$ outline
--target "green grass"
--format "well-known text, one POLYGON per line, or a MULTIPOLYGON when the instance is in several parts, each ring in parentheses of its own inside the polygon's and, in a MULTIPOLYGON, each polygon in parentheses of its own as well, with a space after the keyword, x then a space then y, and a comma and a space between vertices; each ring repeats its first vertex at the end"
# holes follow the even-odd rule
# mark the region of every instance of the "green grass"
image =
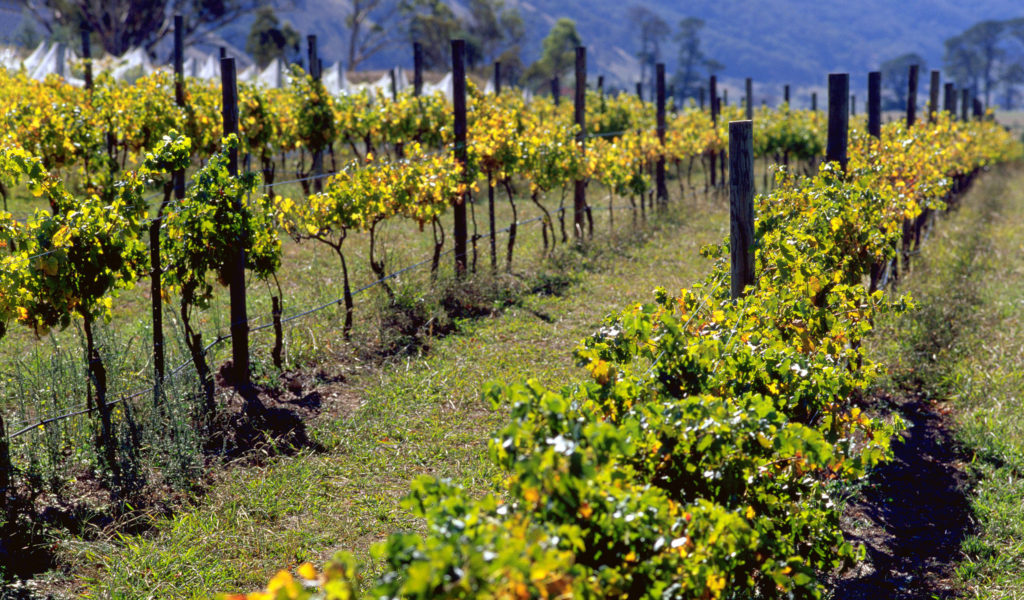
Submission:
MULTIPOLYGON (((505 416, 482 403, 479 392, 486 381, 537 378, 549 384, 574 380, 583 374, 572 363, 571 350, 578 340, 594 331, 605 316, 632 302, 649 300, 653 287, 681 288, 698 279, 709 266, 696 252, 701 245, 719 240, 726 232, 726 204, 720 199, 678 202, 653 226, 596 242, 586 254, 567 251, 531 279, 547 283, 491 318, 458 321, 455 334, 434 340, 431 349, 421 356, 398 355, 379 368, 353 360, 341 366, 347 381, 323 389, 341 405, 356 408, 339 418, 324 418, 313 425, 311 435, 324 450, 219 469, 204 495, 172 517, 154 517, 151 530, 140 536, 108 535, 97 540, 60 540, 62 566, 70 574, 60 578, 57 587, 102 598, 172 597, 203 598, 220 591, 243 591, 261 588, 275 571, 308 560, 321 561, 338 549, 349 549, 366 558, 371 545, 393 531, 417 526, 398 505, 411 479, 423 473, 450 478, 480 492, 492 488, 498 475, 486 459, 486 440, 505 416)), ((626 223, 628 216, 620 211, 616 220, 626 223)))
POLYGON ((893 382, 917 387, 933 399, 950 403, 956 423, 955 436, 963 448, 974 483, 970 497, 977 528, 963 543, 957 574, 961 588, 969 598, 1024 598, 1024 481, 1024 420, 1021 415, 1024 386, 1024 233, 1024 169, 1021 165, 1001 166, 979 180, 958 209, 942 217, 936 232, 917 259, 913 274, 902 291, 909 291, 919 303, 919 309, 895 322, 882 324, 873 346, 892 367, 893 382))

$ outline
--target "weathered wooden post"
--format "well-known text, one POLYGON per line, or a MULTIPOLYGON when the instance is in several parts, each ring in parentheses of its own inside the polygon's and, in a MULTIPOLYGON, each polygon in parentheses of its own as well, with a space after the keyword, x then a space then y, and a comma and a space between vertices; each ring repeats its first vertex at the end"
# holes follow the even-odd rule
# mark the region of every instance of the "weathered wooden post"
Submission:
POLYGON ((746 108, 746 114, 747 120, 753 120, 753 108, 752 85, 752 78, 749 77, 745 79, 746 108))
MULTIPOLYGON (((168 195, 165 194, 164 200, 157 212, 157 219, 151 223, 149 229, 150 253, 151 314, 153 335, 154 387, 154 402, 158 407, 162 402, 162 388, 166 373, 165 340, 162 322, 163 313, 162 304, 162 265, 160 235, 161 219, 168 195)), ((174 42, 173 53, 175 92, 176 106, 185 107, 183 64, 183 16, 174 15, 174 42)), ((172 175, 172 185, 175 198, 180 201, 185 198, 185 183, 184 170, 177 170, 172 175)), ((91 68, 87 73, 91 82, 91 68)))
POLYGON ((818 108, 818 101, 817 94, 816 92, 812 92, 811 97, 811 111, 817 112, 818 108))
POLYGON ((964 122, 968 121, 970 106, 970 90, 966 88, 961 89, 960 110, 960 120, 964 122))
POLYGON ((787 106, 790 102, 790 86, 791 85, 788 84, 784 85, 784 102, 787 106))
POLYGON ((908 78, 908 88, 906 112, 906 124, 908 128, 912 127, 916 120, 916 110, 918 83, 919 65, 909 65, 908 78))
POLYGON ((635 90, 637 98, 642 102, 643 102, 643 86, 642 82, 637 82, 636 85, 635 90))
MULTIPOLYGON (((579 152, 585 155, 586 125, 585 121, 586 79, 586 48, 581 46, 575 49, 575 84, 574 107, 574 120, 577 127, 576 140, 579 152)), ((586 205, 585 182, 581 177, 574 181, 574 222, 575 238, 578 243, 582 242, 584 235, 584 222, 586 215, 586 205)))
MULTIPOLYGON (((909 65, 908 78, 908 90, 906 111, 906 124, 908 129, 913 126, 916 120, 917 89, 918 85, 919 65, 909 65)), ((909 272, 910 256, 910 246, 913 236, 913 228, 911 219, 904 219, 902 225, 902 240, 901 244, 902 266, 902 271, 909 272)))
POLYGON ((551 92, 555 106, 559 106, 561 97, 560 80, 557 75, 552 78, 550 82, 551 92))
POLYGON ((879 139, 881 135, 881 72, 875 71, 868 74, 868 134, 879 139))
MULTIPOLYGON (((249 341, 249 329, 247 313, 245 280, 246 246, 248 241, 240 238, 229 268, 230 276, 229 286, 230 298, 230 331, 232 338, 233 380, 236 385, 243 390, 250 387, 249 341)), ((239 117, 236 66, 234 58, 223 58, 221 63, 222 103, 223 130, 225 137, 233 134, 237 136, 239 131, 239 117)), ((238 177, 238 147, 229 150, 229 174, 233 177, 238 177)), ((235 198, 233 208, 236 213, 241 214, 243 210, 240 198, 235 198)))
MULTIPOLYGON (((315 192, 319 193, 323 191, 323 177, 324 169, 323 165, 324 153, 324 148, 312 148, 312 164, 313 188, 315 192)), ((307 35, 309 70, 309 74, 315 82, 319 82, 321 78, 320 62, 318 54, 317 39, 316 35, 307 35)))
POLYGON ((93 86, 93 74, 92 65, 90 29, 84 26, 81 30, 82 54, 84 65, 84 85, 86 90, 92 90, 93 86))
MULTIPOLYGON (((876 71, 868 73, 868 134, 879 139, 881 135, 881 72, 876 71)), ((869 277, 869 291, 873 293, 878 287, 884 268, 884 262, 872 262, 869 277)), ((893 269, 897 262, 893 260, 893 269)))
POLYGON ((826 155, 826 162, 838 162, 845 172, 848 161, 847 151, 848 141, 849 107, 849 75, 845 73, 832 73, 828 78, 829 101, 828 132, 826 155))
POLYGON ((501 92, 502 83, 501 72, 501 62, 497 60, 494 64, 493 79, 494 92, 495 96, 500 96, 501 92))
MULTIPOLYGON (((455 136, 454 152, 456 161, 464 167, 468 164, 465 53, 465 41, 461 39, 451 40, 453 81, 454 132, 455 136)), ((468 190, 453 199, 453 232, 456 276, 460 278, 465 275, 467 267, 467 240, 468 236, 466 204, 468 200, 468 190)))
MULTIPOLYGON (((711 75, 709 79, 709 96, 712 127, 717 127, 718 114, 717 91, 717 79, 715 75, 711 75)), ((709 153, 710 162, 709 183, 711 188, 716 187, 716 171, 717 167, 716 154, 713 150, 709 153)))
POLYGON ((850 115, 855 117, 857 113, 856 104, 856 95, 850 94, 850 115))
POLYGON ((949 114, 951 118, 955 120, 956 116, 956 100, 955 85, 951 82, 944 83, 944 97, 943 110, 949 114))
POLYGON ((753 202, 754 192, 753 169, 753 124, 751 120, 729 122, 730 202, 730 247, 731 269, 731 296, 734 300, 744 295, 746 287, 756 285, 754 245, 754 209, 753 202))
POLYGON ((933 123, 939 110, 938 103, 939 103, 940 85, 940 72, 937 70, 931 70, 930 75, 929 100, 928 111, 929 122, 933 123))
POLYGON ((656 163, 656 193, 658 202, 664 205, 668 203, 668 195, 666 179, 666 167, 664 150, 667 127, 666 120, 666 94, 665 67, 664 63, 657 63, 656 68, 656 124, 661 152, 656 163))
POLYGON ((418 42, 413 43, 414 65, 414 79, 413 83, 414 87, 414 94, 417 98, 421 96, 424 82, 423 77, 423 52, 422 45, 418 42))

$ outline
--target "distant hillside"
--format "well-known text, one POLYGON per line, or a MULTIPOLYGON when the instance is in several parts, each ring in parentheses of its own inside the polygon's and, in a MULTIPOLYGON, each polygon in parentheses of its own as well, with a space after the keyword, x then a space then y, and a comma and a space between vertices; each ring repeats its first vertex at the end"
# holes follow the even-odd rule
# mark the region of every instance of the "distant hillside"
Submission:
MULTIPOLYGON (((1014 0, 981 0, 970 2, 947 0, 860 0, 856 2, 824 2, 816 0, 691 0, 687 2, 614 0, 506 0, 519 7, 527 23, 529 34, 523 58, 528 62, 537 57, 541 40, 558 17, 573 18, 590 52, 591 71, 604 74, 621 85, 629 85, 639 76, 634 55, 638 44, 627 13, 630 6, 641 3, 659 14, 673 27, 685 16, 698 16, 706 21, 703 37, 706 53, 726 65, 721 77, 738 81, 747 76, 773 88, 787 82, 799 87, 822 86, 829 71, 868 72, 884 60, 905 52, 920 52, 929 62, 929 67, 940 67, 944 40, 980 20, 1024 16, 1024 6, 1014 0)), ((286 0, 290 6, 278 12, 304 34, 317 33, 325 61, 341 59, 345 41, 344 20, 349 0, 286 0)), ((411 51, 399 42, 367 63, 365 68, 385 68, 398 64, 410 66, 411 51)), ((224 35, 242 48, 248 25, 243 19, 224 35)), ((676 44, 668 42, 664 51, 669 70, 674 68, 676 44)))

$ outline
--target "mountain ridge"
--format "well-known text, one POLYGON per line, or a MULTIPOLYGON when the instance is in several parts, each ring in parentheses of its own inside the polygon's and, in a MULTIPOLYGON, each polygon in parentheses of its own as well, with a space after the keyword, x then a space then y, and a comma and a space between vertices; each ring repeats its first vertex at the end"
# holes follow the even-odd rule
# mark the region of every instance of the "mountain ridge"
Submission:
MULTIPOLYGON (((701 35, 705 53, 725 65, 718 77, 727 85, 737 87, 744 77, 754 77, 759 95, 771 101, 781 93, 781 84, 790 83, 797 89, 823 89, 828 72, 845 71, 854 75, 876 69, 881 62, 907 52, 917 52, 926 59, 928 68, 940 68, 944 41, 983 19, 1005 19, 1024 15, 1024 7, 1012 0, 985 0, 969 3, 946 0, 902 0, 897 3, 880 0, 862 0, 856 3, 824 2, 813 0, 693 0, 687 3, 642 1, 624 3, 613 0, 506 0, 508 5, 518 7, 528 28, 522 54, 526 65, 539 55, 540 42, 558 17, 572 18, 589 52, 590 73, 605 75, 610 84, 630 88, 639 77, 639 64, 634 57, 639 44, 628 17, 629 7, 641 4, 662 17, 674 31, 681 18, 693 16, 706 20, 701 35)), ((288 21, 303 34, 317 34, 324 62, 333 62, 342 58, 348 33, 343 28, 349 0, 288 0, 277 9, 281 21, 288 21)), ((411 51, 400 40, 361 66, 370 69, 411 66, 411 51)), ((224 38, 243 48, 249 22, 243 19, 224 31, 224 38)), ((662 58, 671 74, 675 68, 676 44, 666 39, 662 58)))

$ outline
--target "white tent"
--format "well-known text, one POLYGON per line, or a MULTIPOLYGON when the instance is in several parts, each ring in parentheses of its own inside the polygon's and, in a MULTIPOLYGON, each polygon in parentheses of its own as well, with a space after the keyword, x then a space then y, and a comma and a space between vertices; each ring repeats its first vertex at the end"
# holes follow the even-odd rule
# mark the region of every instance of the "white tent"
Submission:
POLYGON ((31 78, 42 80, 51 74, 56 74, 70 81, 70 68, 73 63, 79 60, 76 54, 70 50, 64 44, 59 43, 51 45, 46 53, 36 60, 34 65, 30 70, 26 64, 26 70, 31 78))
POLYGON ((47 53, 49 50, 49 45, 46 41, 39 43, 39 45, 25 60, 21 61, 21 64, 25 69, 27 73, 31 73, 36 67, 47 53))
POLYGON ((130 78, 136 78, 151 74, 155 70, 145 50, 141 46, 130 50, 120 57, 115 60, 115 65, 111 71, 111 76, 117 80, 122 80, 130 78))
POLYGON ((237 77, 239 82, 256 83, 259 75, 259 69, 254 65, 251 65, 240 72, 237 77))
POLYGON ((290 79, 285 64, 279 58, 275 58, 257 75, 256 82, 268 88, 281 88, 287 86, 290 79))
POLYGON ((432 95, 440 90, 449 101, 453 98, 454 93, 453 88, 453 76, 452 72, 448 72, 437 84, 424 84, 423 89, 424 95, 432 95))
POLYGON ((12 70, 16 70, 21 66, 21 61, 16 50, 12 48, 2 48, 0 51, 0 66, 12 70))
POLYGON ((212 54, 207 56, 205 60, 198 66, 198 70, 194 76, 200 79, 209 80, 215 79, 219 80, 220 76, 220 68, 219 59, 212 54))
POLYGON ((366 84, 365 87, 370 92, 373 97, 378 97, 391 98, 391 84, 392 72, 388 72, 374 82, 366 84))
POLYGON ((353 89, 348 79, 341 61, 335 63, 324 72, 322 74, 322 82, 326 90, 333 95, 349 95, 353 89))

